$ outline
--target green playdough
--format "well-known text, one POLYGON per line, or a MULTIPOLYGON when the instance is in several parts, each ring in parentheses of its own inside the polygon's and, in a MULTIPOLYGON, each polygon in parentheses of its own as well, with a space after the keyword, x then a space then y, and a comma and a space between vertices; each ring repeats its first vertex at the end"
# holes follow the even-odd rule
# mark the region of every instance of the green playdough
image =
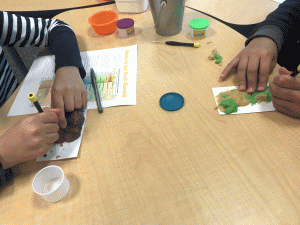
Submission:
POLYGON ((220 55, 216 55, 215 58, 216 59, 215 63, 218 64, 222 62, 222 56, 220 55))
POLYGON ((229 96, 222 93, 220 93, 223 98, 227 98, 229 96))
MULTIPOLYGON (((271 100, 271 94, 269 90, 269 87, 268 87, 262 92, 257 92, 257 91, 255 92, 251 95, 245 95, 246 98, 250 100, 251 104, 252 105, 257 104, 255 103, 259 102, 259 99, 258 101, 257 96, 262 95, 266 95, 266 99, 263 101, 268 102, 272 101, 271 100)), ((260 102, 262 102, 261 100, 260 102)))
POLYGON ((235 112, 237 112, 237 104, 234 100, 230 99, 224 99, 226 100, 222 100, 220 103, 221 106, 222 104, 225 108, 225 113, 228 114, 235 112))
POLYGON ((235 112, 237 112, 237 107, 249 105, 249 104, 253 105, 257 103, 266 102, 270 102, 271 100, 271 94, 268 86, 264 91, 260 92, 257 91, 250 95, 249 95, 245 92, 241 92, 236 89, 229 90, 221 93, 216 97, 216 100, 219 106, 218 105, 219 110, 228 114, 235 112))

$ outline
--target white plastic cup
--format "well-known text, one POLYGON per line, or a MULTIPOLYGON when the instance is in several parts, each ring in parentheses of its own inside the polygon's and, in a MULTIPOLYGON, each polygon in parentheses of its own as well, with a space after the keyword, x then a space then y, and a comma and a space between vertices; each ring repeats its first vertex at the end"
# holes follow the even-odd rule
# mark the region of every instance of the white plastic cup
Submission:
POLYGON ((68 180, 65 176, 62 169, 60 167, 53 165, 44 168, 37 173, 34 178, 33 181, 32 185, 34 192, 41 196, 46 200, 50 202, 57 202, 64 198, 67 194, 69 190, 70 186, 70 184, 68 180))

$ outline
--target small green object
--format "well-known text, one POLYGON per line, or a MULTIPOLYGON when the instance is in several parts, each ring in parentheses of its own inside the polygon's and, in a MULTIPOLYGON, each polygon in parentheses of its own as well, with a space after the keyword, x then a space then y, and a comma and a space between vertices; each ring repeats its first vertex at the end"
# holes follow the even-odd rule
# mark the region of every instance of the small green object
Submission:
POLYGON ((246 98, 250 100, 251 105, 253 105, 257 103, 255 97, 258 95, 266 94, 267 96, 267 100, 266 98, 265 102, 270 102, 271 100, 271 94, 269 90, 269 87, 267 87, 264 91, 260 92, 256 91, 251 95, 245 95, 246 98))
POLYGON ((227 98, 228 96, 229 95, 224 95, 222 92, 221 95, 223 98, 227 98))
POLYGON ((216 55, 214 58, 216 59, 215 63, 218 64, 222 62, 222 56, 220 55, 216 55))
POLYGON ((214 57, 218 60, 222 60, 222 56, 221 55, 217 55, 214 57))
POLYGON ((225 113, 228 114, 232 113, 237 112, 237 103, 232 99, 224 99, 226 100, 222 100, 220 103, 221 106, 222 104, 225 108, 225 113))
POLYGON ((209 21, 206 19, 202 18, 199 18, 195 19, 191 21, 190 22, 190 27, 195 30, 202 30, 206 29, 209 25, 209 21))

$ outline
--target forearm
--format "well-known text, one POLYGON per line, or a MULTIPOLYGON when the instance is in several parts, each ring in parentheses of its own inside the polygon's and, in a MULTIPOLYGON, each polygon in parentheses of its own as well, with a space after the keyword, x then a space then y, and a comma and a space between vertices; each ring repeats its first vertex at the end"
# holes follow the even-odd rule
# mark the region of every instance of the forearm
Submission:
POLYGON ((13 180, 13 173, 11 169, 9 168, 10 166, 4 158, 4 151, 3 147, 5 147, 1 139, 3 137, 0 137, 0 187, 1 187, 7 183, 13 180))
POLYGON ((51 53, 55 55, 55 72, 60 68, 65 67, 74 66, 78 68, 82 79, 83 78, 84 78, 86 74, 84 67, 83 67, 79 49, 77 42, 76 37, 74 33, 70 28, 66 27, 55 27, 51 32, 49 36, 49 48, 51 53))
POLYGON ((284 41, 283 38, 283 33, 279 27, 274 25, 266 25, 257 30, 253 35, 246 40, 245 45, 247 46, 252 39, 260 37, 265 37, 269 38, 274 41, 277 47, 277 52, 279 52, 284 41))
POLYGON ((278 8, 267 16, 267 18, 256 27, 252 32, 252 37, 248 38, 245 44, 247 45, 253 38, 260 37, 268 37, 276 43, 278 52, 280 51, 282 45, 285 41, 289 40, 294 37, 294 33, 297 32, 300 21, 300 1, 296 0, 286 0, 284 3, 280 4, 278 8))

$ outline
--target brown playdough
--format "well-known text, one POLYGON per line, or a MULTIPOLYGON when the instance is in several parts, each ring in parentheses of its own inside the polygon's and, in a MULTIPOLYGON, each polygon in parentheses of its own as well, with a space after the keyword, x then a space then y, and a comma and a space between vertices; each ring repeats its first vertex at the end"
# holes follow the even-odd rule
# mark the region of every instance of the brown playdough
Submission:
POLYGON ((61 127, 59 130, 59 138, 55 143, 73 142, 73 141, 77 139, 81 136, 81 132, 83 124, 85 120, 82 110, 76 110, 73 112, 66 112, 65 114, 67 122, 67 127, 63 129, 61 127))
POLYGON ((261 94, 263 95, 259 95, 255 96, 255 98, 257 102, 258 103, 265 102, 268 96, 267 94, 261 94))

